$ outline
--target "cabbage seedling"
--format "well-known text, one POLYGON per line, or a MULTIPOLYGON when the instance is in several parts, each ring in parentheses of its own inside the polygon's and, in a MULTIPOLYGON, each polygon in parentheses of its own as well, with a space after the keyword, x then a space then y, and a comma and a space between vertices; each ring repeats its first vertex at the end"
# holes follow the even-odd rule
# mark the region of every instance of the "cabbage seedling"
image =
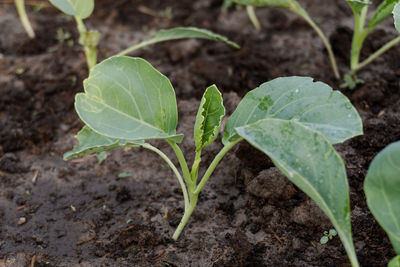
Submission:
POLYGON ((386 232, 398 256, 393 259, 388 266, 391 267, 400 267, 400 140, 388 146, 375 157, 370 166, 364 183, 364 189, 368 206, 374 216, 378 222, 386 232))
MULTIPOLYGON (((322 31, 318 26, 313 20, 305 9, 299 4, 297 0, 231 0, 235 3, 253 7, 255 6, 266 7, 274 7, 283 8, 288 10, 297 14, 305 20, 314 30, 318 35, 324 44, 328 53, 334 75, 338 80, 340 77, 340 73, 339 73, 336 61, 335 56, 330 43, 322 31)), ((256 17, 252 8, 248 8, 247 11, 250 18, 253 24, 257 25, 258 22, 256 17)))
MULTIPOLYGON (((367 58, 360 63, 360 54, 365 40, 370 33, 382 22, 391 15, 395 5, 400 2, 397 0, 383 0, 374 13, 371 19, 367 22, 367 18, 369 6, 371 4, 369 0, 347 0, 354 14, 354 30, 351 48, 350 72, 347 76, 347 80, 352 79, 353 81, 357 80, 356 75, 357 72, 372 62, 381 55, 400 42, 400 35, 384 45, 367 58)), ((347 82, 346 80, 342 87, 346 87, 353 89, 358 82, 347 82)))
POLYGON ((17 9, 18 15, 19 13, 20 20, 26 32, 30 38, 34 38, 35 36, 34 30, 33 29, 30 23, 25 9, 24 0, 15 0, 15 4, 17 9))
MULTIPOLYGON (((52 4, 64 13, 68 15, 74 16, 76 21, 78 30, 80 34, 79 43, 84 46, 89 72, 97 62, 97 47, 100 37, 100 33, 97 31, 88 31, 82 19, 88 18, 92 14, 94 7, 94 0, 49 0, 52 4)), ((230 41, 225 37, 207 30, 193 27, 178 27, 159 31, 150 39, 130 47, 119 53, 119 55, 125 55, 138 49, 143 48, 155 43, 172 40, 187 38, 196 38, 213 40, 223 42, 236 48, 240 47, 235 43, 230 41)))
POLYGON ((201 100, 194 127, 195 157, 191 170, 179 145, 183 138, 182 134, 176 132, 178 117, 175 93, 170 81, 143 59, 123 56, 114 56, 95 66, 84 83, 85 92, 76 95, 75 106, 77 113, 86 125, 78 134, 79 145, 63 156, 65 160, 115 148, 130 147, 141 147, 155 152, 165 161, 175 174, 182 189, 185 208, 182 219, 172 237, 176 241, 188 221, 197 204, 199 195, 224 155, 239 142, 245 140, 269 156, 280 171, 314 200, 330 219, 338 233, 354 266, 358 266, 351 235, 349 191, 344 162, 332 146, 362 133, 362 122, 356 110, 342 93, 333 90, 327 85, 307 77, 295 77, 279 78, 263 84, 259 87, 247 93, 227 122, 222 140, 223 146, 200 179, 199 171, 202 161, 202 150, 217 139, 225 112, 221 94, 215 85, 208 87, 201 100), (154 139, 164 139, 172 148, 176 155, 180 166, 181 172, 163 152, 147 142, 154 139))

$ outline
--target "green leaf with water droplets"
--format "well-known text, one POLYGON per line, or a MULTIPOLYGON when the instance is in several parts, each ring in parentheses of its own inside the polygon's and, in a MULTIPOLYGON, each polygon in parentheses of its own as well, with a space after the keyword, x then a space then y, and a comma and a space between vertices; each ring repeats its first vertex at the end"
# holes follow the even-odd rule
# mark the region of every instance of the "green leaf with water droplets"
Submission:
POLYGON ((68 15, 80 17, 80 18, 84 19, 88 17, 92 14, 94 7, 94 0, 49 0, 52 4, 64 13, 68 15))
POLYGON ((340 237, 345 248, 350 258, 355 258, 355 254, 351 232, 349 189, 345 167, 343 161, 325 136, 318 132, 295 121, 267 118, 248 125, 236 128, 237 133, 255 147, 268 155, 280 171, 286 175, 290 180, 316 202, 317 205, 321 208, 331 221, 340 237))
POLYGON ((397 256, 395 257, 389 262, 388 267, 400 267, 400 256, 397 256))
POLYGON ((266 118, 276 118, 286 120, 295 120, 307 127, 319 131, 333 144, 342 142, 352 137, 362 134, 362 121, 356 110, 349 101, 348 98, 338 91, 333 91, 331 87, 321 82, 313 82, 313 79, 308 77, 287 77, 283 78, 278 78, 263 84, 259 87, 247 93, 233 114, 227 121, 223 140, 224 144, 233 141, 238 138, 235 128, 247 125, 266 118))
POLYGON ((388 235, 397 254, 400 254, 400 141, 399 141, 388 146, 375 157, 370 166, 364 184, 364 189, 367 200, 367 203, 373 215, 388 235))
POLYGON ((225 114, 225 109, 223 105, 223 100, 221 94, 215 85, 213 85, 207 88, 202 98, 196 118, 194 129, 194 138, 196 146, 196 151, 201 151, 205 147, 209 145, 214 142, 218 135, 221 125, 222 119, 225 114))
POLYGON ((100 153, 108 150, 130 146, 132 147, 137 146, 145 142, 138 140, 136 141, 120 140, 104 136, 95 132, 85 125, 78 133, 76 137, 80 143, 70 151, 65 153, 63 157, 66 161, 75 158, 83 157, 83 156, 96 153, 100 153))
POLYGON ((183 135, 176 134, 176 129, 178 117, 176 100, 174 90, 169 80, 146 61, 140 58, 134 58, 122 56, 114 56, 100 63, 92 69, 89 76, 84 82, 85 93, 76 94, 75 107, 80 118, 92 129, 99 134, 116 139, 137 140, 162 139, 168 139, 174 142, 181 142, 183 135))
POLYGON ((368 27, 370 31, 391 15, 396 4, 399 3, 399 0, 383 0, 376 10, 373 16, 369 22, 368 27))
POLYGON ((397 3, 394 8, 393 10, 393 14, 395 27, 400 34, 400 3, 397 3))

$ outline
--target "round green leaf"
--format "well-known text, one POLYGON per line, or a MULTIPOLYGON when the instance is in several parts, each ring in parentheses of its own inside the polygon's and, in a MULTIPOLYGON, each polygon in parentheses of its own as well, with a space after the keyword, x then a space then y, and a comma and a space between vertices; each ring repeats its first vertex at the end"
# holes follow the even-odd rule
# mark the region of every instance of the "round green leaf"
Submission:
POLYGON ((64 13, 68 15, 80 17, 80 18, 84 19, 88 17, 92 14, 94 7, 94 0, 49 0, 52 4, 64 13))
POLYGON ((400 267, 400 256, 397 256, 391 260, 388 265, 388 267, 400 267))
POLYGON ((169 80, 143 59, 120 56, 116 56, 108 59, 95 66, 91 71, 89 76, 84 82, 85 93, 76 94, 75 107, 79 116, 91 129, 100 134, 111 138, 133 140, 160 139, 170 139, 176 142, 181 142, 183 135, 176 135, 176 129, 178 117, 175 93, 169 80))
POLYGON ((330 239, 326 236, 322 236, 324 237, 321 237, 320 242, 320 244, 326 244, 329 240, 330 239))
POLYGON ((370 31, 373 29, 388 17, 390 16, 395 6, 399 1, 400 0, 383 0, 376 10, 370 21, 368 26, 370 31))
POLYGON ((364 184, 364 189, 366 196, 368 205, 373 215, 388 235, 396 252, 400 255, 400 141, 388 146, 375 157, 370 166, 364 184))
POLYGON ((202 98, 196 118, 194 129, 194 138, 196 146, 196 150, 198 151, 214 142, 218 135, 221 125, 222 119, 225 114, 225 109, 223 105, 223 100, 221 94, 215 85, 213 85, 207 88, 202 98))
POLYGON ((223 140, 224 144, 232 141, 238 138, 235 128, 247 125, 266 118, 276 118, 286 120, 295 120, 304 125, 320 132, 333 144, 342 142, 349 138, 362 134, 362 122, 356 110, 345 96, 338 91, 333 91, 331 87, 321 82, 313 82, 313 79, 308 77, 286 77, 284 78, 278 78, 263 84, 259 87, 247 93, 233 114, 227 121, 223 140))
POLYGON ((305 126, 301 123, 294 121, 290 121, 278 119, 264 119, 255 123, 242 127, 236 128, 238 134, 245 139, 252 145, 269 156, 276 166, 295 184, 311 198, 312 198, 328 217, 337 231, 348 254, 352 261, 356 260, 351 231, 349 189, 345 167, 342 160, 329 141, 320 133, 305 126))

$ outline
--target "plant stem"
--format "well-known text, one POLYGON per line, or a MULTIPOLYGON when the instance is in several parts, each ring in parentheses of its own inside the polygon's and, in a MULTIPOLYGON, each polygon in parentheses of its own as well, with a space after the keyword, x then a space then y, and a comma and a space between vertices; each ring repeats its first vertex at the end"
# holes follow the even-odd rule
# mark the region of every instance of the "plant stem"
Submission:
POLYGON ((383 54, 391 48, 399 43, 400 43, 400 36, 399 36, 394 39, 390 41, 384 45, 378 50, 371 55, 366 59, 352 68, 351 73, 353 75, 358 71, 363 68, 369 64, 377 58, 383 54))
MULTIPOLYGON (((367 5, 362 8, 360 15, 356 12, 354 11, 355 24, 351 48, 351 55, 350 68, 353 73, 354 68, 356 68, 359 63, 359 59, 362 47, 365 40, 369 33, 368 29, 364 29, 366 19, 368 11, 368 5, 367 5)), ((366 0, 363 2, 368 3, 368 0, 366 0)))
POLYGON ((303 18, 314 30, 318 35, 322 41, 324 45, 327 50, 331 64, 332 69, 335 77, 336 79, 340 79, 340 73, 339 73, 336 61, 335 56, 330 43, 322 31, 318 26, 311 18, 307 12, 298 4, 294 6, 293 6, 289 9, 297 14, 303 18))
POLYGON ((34 38, 35 36, 35 34, 32 27, 30 23, 25 9, 24 0, 15 0, 15 4, 22 24, 26 32, 30 38, 34 38))
POLYGON ((201 161, 201 150, 197 151, 196 152, 196 153, 194 161, 192 166, 191 175, 192 181, 196 184, 198 176, 199 165, 201 161))
POLYGON ((117 54, 117 55, 121 56, 126 55, 134 51, 147 46, 161 41, 157 40, 159 41, 155 40, 156 41, 149 40, 151 41, 144 41, 138 44, 131 46, 117 54))
POLYGON ((174 151, 178 159, 180 165, 183 172, 183 176, 190 192, 195 186, 195 185, 191 179, 191 175, 186 161, 184 156, 180 148, 175 142, 168 140, 167 141, 170 145, 174 151))
POLYGON ((261 30, 261 26, 259 21, 256 15, 254 6, 247 5, 246 8, 248 16, 256 30, 261 30))
POLYGON ((162 151, 153 146, 149 144, 145 144, 141 146, 144 148, 150 150, 156 153, 168 164, 175 174, 178 179, 180 185, 183 193, 185 208, 185 214, 189 209, 189 199, 187 189, 184 180, 183 180, 181 175, 174 164, 171 161, 162 151))
POLYGON ((209 179, 211 175, 215 169, 218 164, 229 150, 235 145, 239 142, 243 140, 243 138, 241 138, 224 146, 222 150, 217 154, 212 162, 206 171, 202 178, 200 182, 197 186, 195 192, 194 190, 194 194, 199 194, 209 179))
POLYGON ((83 21, 80 17, 76 16, 75 17, 75 18, 80 36, 80 44, 84 46, 84 50, 85 52, 87 63, 89 71, 96 65, 97 61, 97 44, 95 45, 91 45, 87 43, 87 38, 90 38, 89 34, 83 21))
POLYGON ((186 211, 186 208, 185 211, 184 215, 181 220, 177 228, 174 233, 172 238, 176 241, 179 237, 184 228, 188 222, 190 218, 191 215, 196 207, 198 198, 198 194, 194 194, 190 193, 190 202, 189 207, 186 211))

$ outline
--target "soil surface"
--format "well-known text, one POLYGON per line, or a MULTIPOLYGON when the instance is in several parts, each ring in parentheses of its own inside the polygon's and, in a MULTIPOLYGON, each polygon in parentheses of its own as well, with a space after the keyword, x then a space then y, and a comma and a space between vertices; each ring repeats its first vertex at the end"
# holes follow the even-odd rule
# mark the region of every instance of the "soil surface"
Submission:
MULTIPOLYGON (((156 154, 140 149, 111 151, 101 165, 94 155, 67 162, 62 160, 62 154, 77 144, 74 135, 83 125, 73 108, 74 95, 82 90, 82 80, 88 75, 82 48, 77 43, 77 32, 73 21, 42 1, 27 1, 29 15, 37 35, 36 40, 29 39, 21 27, 12 1, 2 1, 0 10, 0 266, 92 266, 350 266, 338 237, 323 245, 319 244, 322 233, 332 227, 329 221, 310 199, 278 172, 267 157, 244 142, 227 154, 201 194, 198 206, 179 240, 175 243, 170 239, 183 213, 183 200, 179 186, 172 173, 156 154), (38 12, 31 4, 41 2, 45 6, 38 12), (126 178, 118 178, 121 172, 133 174, 126 178)), ((207 86, 215 83, 223 93, 228 113, 232 112, 243 95, 260 84, 276 77, 296 75, 311 76, 338 89, 341 82, 334 79, 322 42, 301 18, 284 10, 259 8, 257 14, 263 27, 261 32, 254 30, 244 10, 233 8, 221 13, 222 0, 189 1, 155 0, 145 1, 97 0, 94 14, 86 21, 89 28, 101 31, 100 59, 104 59, 139 41, 158 29, 176 26, 194 26, 207 28, 225 35, 243 47, 239 50, 212 41, 187 40, 162 43, 133 54, 148 60, 170 78, 176 90, 180 120, 178 130, 186 135, 182 148, 191 163, 194 149, 192 130, 200 98, 207 86)), ((361 266, 384 266, 395 255, 388 239, 367 208, 363 188, 363 182, 369 165, 374 156, 389 143, 400 140, 400 46, 397 46, 358 74, 366 82, 353 91, 343 90, 357 108, 363 119, 365 134, 336 147, 345 161, 351 190, 351 204, 354 242, 361 266)), ((351 12, 344 1, 300 0, 331 39, 342 74, 347 71, 352 30, 351 12)), ((397 35, 389 19, 366 40, 363 57, 397 35)), ((219 140, 205 151, 205 166, 222 146, 219 140)), ((177 163, 171 149, 162 141, 154 143, 177 163)))

